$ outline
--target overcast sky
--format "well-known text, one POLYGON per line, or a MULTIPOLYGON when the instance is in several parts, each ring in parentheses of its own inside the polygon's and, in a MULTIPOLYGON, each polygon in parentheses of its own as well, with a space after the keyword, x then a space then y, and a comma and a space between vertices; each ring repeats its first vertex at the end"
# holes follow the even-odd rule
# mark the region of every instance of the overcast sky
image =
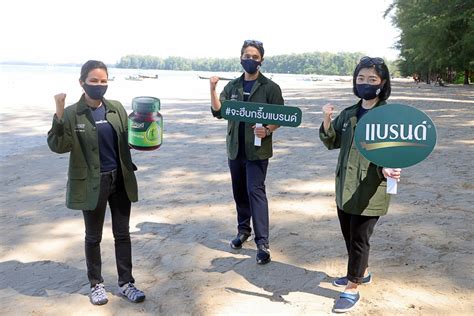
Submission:
POLYGON ((263 42, 267 55, 287 54, 318 51, 339 52, 363 52, 370 56, 378 56, 395 59, 399 53, 392 48, 400 32, 392 26, 389 18, 383 20, 383 13, 393 0, 293 0, 289 1, 269 0, 247 1, 205 0, 171 0, 167 1, 149 0, 84 0, 80 1, 54 0, 16 0, 2 2, 0 13, 0 62, 16 60, 57 63, 69 62, 82 63, 89 59, 97 59, 113 64, 126 54, 141 54, 165 57, 170 56, 197 57, 238 57, 242 43, 246 39, 256 39, 263 42))

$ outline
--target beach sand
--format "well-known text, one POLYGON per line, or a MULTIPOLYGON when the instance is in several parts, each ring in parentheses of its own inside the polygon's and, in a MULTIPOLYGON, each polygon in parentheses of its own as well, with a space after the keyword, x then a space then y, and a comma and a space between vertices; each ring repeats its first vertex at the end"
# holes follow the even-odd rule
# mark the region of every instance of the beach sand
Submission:
MULTIPOLYGON (((328 151, 319 140, 318 129, 322 119, 321 106, 328 102, 334 103, 339 111, 355 102, 349 82, 318 82, 282 86, 286 103, 303 109, 303 122, 299 128, 282 127, 275 133, 274 156, 270 161, 266 184, 270 210, 270 244, 273 262, 264 266, 256 265, 254 242, 247 242, 241 251, 231 250, 228 242, 236 235, 236 213, 232 195, 225 146, 226 121, 212 118, 206 89, 187 99, 164 99, 161 113, 165 122, 165 137, 163 147, 153 152, 133 152, 134 161, 139 169, 137 173, 140 200, 132 205, 131 228, 134 270, 137 286, 146 292, 147 300, 140 304, 129 303, 117 294, 113 240, 109 212, 107 216, 102 243, 103 273, 110 303, 99 307, 91 305, 87 296, 89 291, 84 255, 84 226, 81 212, 67 209, 64 204, 68 156, 52 153, 47 146, 45 133, 49 128, 54 107, 51 96, 51 108, 31 111, 27 117, 10 116, 2 118, 2 142, 11 141, 0 162, 1 182, 0 315, 330 315, 333 303, 342 289, 331 286, 332 280, 345 274, 347 257, 335 210, 334 177, 338 151, 328 151), (34 124, 31 135, 22 136, 23 142, 42 142, 27 151, 15 152, 15 134, 34 124)), ((403 170, 401 181, 388 213, 378 223, 371 241, 370 269, 373 274, 373 284, 360 286, 361 302, 352 315, 474 315, 473 173, 474 143, 474 87, 455 86, 441 87, 399 81, 393 83, 391 102, 411 104, 426 112, 437 125, 438 143, 431 155, 418 165, 403 170)))

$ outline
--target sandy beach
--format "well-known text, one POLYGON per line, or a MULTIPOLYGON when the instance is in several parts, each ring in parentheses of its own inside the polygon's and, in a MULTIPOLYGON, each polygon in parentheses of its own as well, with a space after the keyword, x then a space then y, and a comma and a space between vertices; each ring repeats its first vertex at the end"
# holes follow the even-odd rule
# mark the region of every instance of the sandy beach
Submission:
MULTIPOLYGON (((2 147, 7 145, 0 159, 1 184, 0 315, 331 315, 332 305, 342 289, 331 286, 332 280, 346 273, 346 252, 335 209, 334 176, 338 151, 328 151, 319 140, 318 129, 322 119, 321 106, 328 102, 334 103, 339 111, 355 102, 351 82, 322 82, 281 84, 286 104, 300 107, 303 112, 303 122, 299 128, 282 127, 275 133, 274 156, 270 161, 267 179, 267 193, 270 209, 270 245, 273 261, 264 267, 255 263, 255 243, 247 241, 241 251, 231 250, 228 242, 236 235, 236 215, 225 148, 226 121, 213 118, 209 109, 208 85, 194 93, 188 92, 180 99, 170 97, 162 100, 162 113, 165 123, 164 144, 157 152, 132 152, 138 170, 139 202, 132 205, 131 230, 136 285, 148 294, 145 303, 132 304, 117 295, 117 277, 110 217, 108 212, 102 242, 103 272, 109 303, 99 307, 90 304, 84 252, 84 225, 81 212, 67 209, 64 204, 68 155, 53 154, 47 146, 45 133, 49 128, 54 108, 52 94, 49 107, 28 108, 20 114, 6 113, 1 117, 2 147), (20 150, 30 137, 36 145, 20 150)), ((373 234, 370 262, 374 282, 360 288, 361 302, 351 315, 474 315, 473 173, 474 141, 474 86, 441 87, 396 80, 393 84, 391 102, 411 104, 426 112, 437 125, 438 143, 431 155, 418 165, 404 169, 397 194, 392 200, 388 215, 381 218, 373 234)))

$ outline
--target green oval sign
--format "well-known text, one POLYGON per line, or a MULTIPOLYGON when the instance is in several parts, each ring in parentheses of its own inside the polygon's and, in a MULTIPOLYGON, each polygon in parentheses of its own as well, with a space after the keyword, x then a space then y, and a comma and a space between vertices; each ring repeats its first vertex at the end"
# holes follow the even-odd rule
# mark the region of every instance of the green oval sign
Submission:
POLYGON ((427 158, 435 147, 437 134, 435 126, 432 120, 423 112, 411 106, 400 104, 388 104, 374 108, 371 110, 360 119, 356 126, 354 140, 359 151, 366 159, 379 166, 394 168, 402 168, 414 165, 427 158))

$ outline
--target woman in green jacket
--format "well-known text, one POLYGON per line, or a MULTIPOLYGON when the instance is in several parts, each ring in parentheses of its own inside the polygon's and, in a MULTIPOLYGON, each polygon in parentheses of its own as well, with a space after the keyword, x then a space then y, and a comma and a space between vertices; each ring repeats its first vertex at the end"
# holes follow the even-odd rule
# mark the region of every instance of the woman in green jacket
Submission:
POLYGON ((55 95, 56 109, 51 129, 48 133, 48 145, 54 153, 70 153, 66 200, 67 208, 82 210, 85 224, 85 249, 88 277, 91 285, 90 300, 93 305, 102 305, 108 302, 101 272, 101 256, 100 245, 107 202, 111 211, 119 289, 120 293, 133 302, 142 302, 145 298, 145 294, 134 286, 135 281, 132 274, 131 243, 129 229, 131 202, 137 201, 137 185, 127 137, 127 114, 120 102, 103 99, 107 89, 108 73, 106 65, 100 61, 90 60, 82 66, 79 82, 85 92, 77 103, 65 108, 66 93, 55 95))
POLYGON ((346 312, 354 308, 361 298, 356 287, 360 284, 369 284, 373 278, 368 271, 368 262, 370 246, 369 241, 379 217, 387 213, 390 197, 386 192, 386 178, 390 177, 400 180, 400 169, 382 168, 371 163, 360 154, 353 141, 355 128, 357 123, 363 115, 375 107, 384 105, 391 92, 390 75, 388 69, 382 58, 363 57, 355 69, 353 76, 353 92, 361 100, 356 104, 345 109, 333 120, 334 105, 328 103, 322 107, 324 118, 320 128, 320 138, 328 149, 340 149, 336 173, 336 201, 339 221, 348 253, 348 262, 347 275, 332 282, 336 286, 345 287, 344 291, 336 301, 334 307, 334 312, 346 312))

